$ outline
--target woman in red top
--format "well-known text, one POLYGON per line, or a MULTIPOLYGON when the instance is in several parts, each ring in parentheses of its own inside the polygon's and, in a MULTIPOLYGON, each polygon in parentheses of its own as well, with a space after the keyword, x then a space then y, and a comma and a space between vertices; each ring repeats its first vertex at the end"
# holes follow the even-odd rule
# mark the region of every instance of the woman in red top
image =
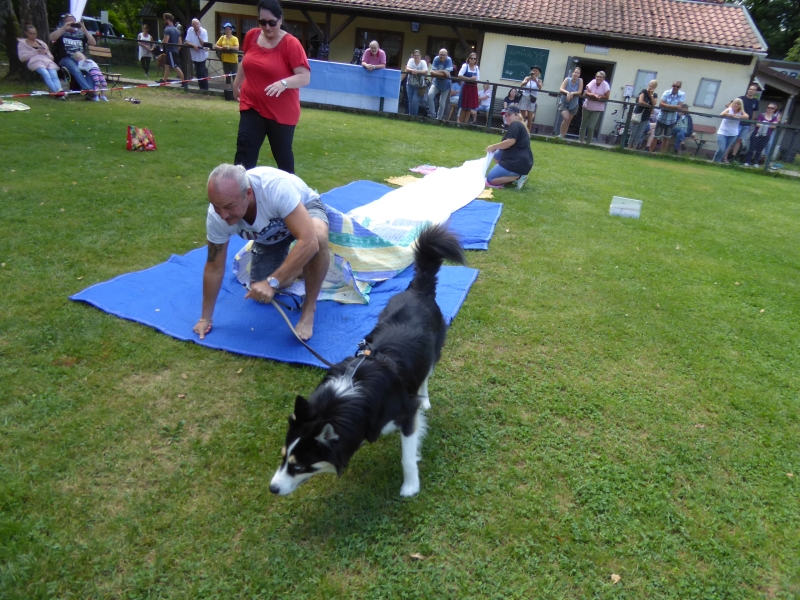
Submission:
POLYGON ((278 168, 294 174, 294 160, 292 146, 294 131, 300 116, 299 88, 306 86, 310 81, 310 68, 305 51, 298 39, 281 29, 282 10, 278 0, 262 0, 258 3, 259 27, 251 30, 245 35, 242 47, 244 58, 233 84, 234 98, 240 101, 240 119, 237 142, 237 150, 234 162, 250 169, 257 165, 259 151, 266 136, 278 168))

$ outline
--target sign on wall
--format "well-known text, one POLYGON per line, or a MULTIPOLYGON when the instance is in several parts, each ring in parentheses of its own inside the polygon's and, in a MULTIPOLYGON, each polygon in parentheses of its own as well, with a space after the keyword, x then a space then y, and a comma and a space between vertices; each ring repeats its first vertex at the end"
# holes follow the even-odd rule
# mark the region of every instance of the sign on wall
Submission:
POLYGON ((507 45, 505 55, 502 73, 502 79, 518 80, 520 81, 529 75, 531 66, 539 66, 541 70, 541 78, 545 79, 545 73, 549 56, 549 50, 545 49, 526 47, 511 45, 507 45))

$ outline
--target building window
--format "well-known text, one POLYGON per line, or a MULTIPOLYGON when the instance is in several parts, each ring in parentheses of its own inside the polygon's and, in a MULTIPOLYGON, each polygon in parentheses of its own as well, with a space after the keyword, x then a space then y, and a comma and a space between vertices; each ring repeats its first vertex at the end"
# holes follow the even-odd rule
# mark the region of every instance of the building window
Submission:
POLYGON ((711 79, 701 78, 694 104, 696 106, 707 108, 713 108, 715 104, 717 94, 720 87, 721 81, 711 79))
POLYGON ((657 78, 657 72, 644 70, 638 70, 634 85, 634 95, 638 96, 640 92, 648 87, 649 82, 657 78))
POLYGON ((435 59, 441 48, 447 49, 449 55, 452 59, 454 67, 457 71, 466 61, 468 55, 476 50, 476 42, 467 40, 469 47, 465 47, 457 38, 446 38, 429 36, 427 44, 427 53, 431 58, 431 60, 435 59))
POLYGON ((385 53, 387 62, 385 67, 389 68, 398 69, 406 64, 408 59, 402 61, 402 54, 404 34, 399 32, 359 28, 356 30, 355 47, 366 51, 369 44, 372 40, 376 40, 381 48, 385 53))
MULTIPOLYGON (((245 34, 250 30, 258 27, 257 17, 251 15, 229 14, 217 12, 216 17, 216 26, 217 28, 215 41, 222 35, 224 35, 224 30, 222 26, 225 22, 230 22, 234 28, 233 34, 239 39, 240 45, 243 43, 245 34)), ((209 33, 209 38, 213 37, 209 33)))

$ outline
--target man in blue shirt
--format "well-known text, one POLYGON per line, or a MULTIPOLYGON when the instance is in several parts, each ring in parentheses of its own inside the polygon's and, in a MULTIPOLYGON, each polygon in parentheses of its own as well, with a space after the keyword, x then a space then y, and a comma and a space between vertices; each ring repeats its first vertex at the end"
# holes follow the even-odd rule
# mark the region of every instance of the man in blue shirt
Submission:
POLYGON ((678 112, 679 108, 685 101, 685 93, 681 90, 682 84, 681 80, 673 82, 671 90, 663 93, 659 104, 660 112, 657 118, 654 135, 650 147, 650 153, 654 152, 658 139, 661 139, 662 146, 661 153, 665 153, 669 145, 669 141, 673 134, 673 128, 678 118, 678 112))
POLYGON ((448 55, 448 51, 443 47, 439 52, 438 56, 433 60, 431 68, 431 74, 434 78, 428 92, 428 116, 432 118, 435 114, 437 119, 442 120, 447 113, 448 109, 451 84, 451 73, 453 69, 452 59, 448 55), (440 101, 438 114, 435 111, 435 95, 440 94, 439 103, 440 101))

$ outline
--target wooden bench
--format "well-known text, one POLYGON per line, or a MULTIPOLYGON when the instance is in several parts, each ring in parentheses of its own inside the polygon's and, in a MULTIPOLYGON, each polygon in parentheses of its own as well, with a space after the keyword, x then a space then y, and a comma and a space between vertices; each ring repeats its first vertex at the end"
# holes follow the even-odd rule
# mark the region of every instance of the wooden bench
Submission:
POLYGON ((694 156, 697 156, 704 145, 708 141, 704 136, 709 136, 716 135, 717 129, 716 127, 708 125, 694 125, 693 130, 695 137, 694 141, 696 144, 696 148, 694 156))
MULTIPOLYGON (((111 71, 111 67, 112 53, 110 48, 101 46, 88 46, 90 56, 98 65, 101 69, 108 85, 109 91, 113 91, 113 88, 119 88, 120 84, 121 74, 117 73, 111 71)), ((117 89, 117 90, 122 98, 122 89, 117 89)))

